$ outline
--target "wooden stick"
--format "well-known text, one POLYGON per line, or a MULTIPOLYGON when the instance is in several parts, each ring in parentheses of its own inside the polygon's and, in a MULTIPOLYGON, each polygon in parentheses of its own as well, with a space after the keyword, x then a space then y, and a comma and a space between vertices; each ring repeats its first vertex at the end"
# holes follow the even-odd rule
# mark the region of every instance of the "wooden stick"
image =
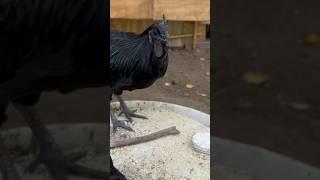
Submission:
POLYGON ((161 137, 169 135, 175 135, 180 133, 181 132, 177 130, 175 126, 155 132, 151 134, 146 135, 138 137, 134 137, 134 138, 118 140, 110 141, 110 148, 114 148, 119 147, 136 144, 149 141, 160 138, 161 137))

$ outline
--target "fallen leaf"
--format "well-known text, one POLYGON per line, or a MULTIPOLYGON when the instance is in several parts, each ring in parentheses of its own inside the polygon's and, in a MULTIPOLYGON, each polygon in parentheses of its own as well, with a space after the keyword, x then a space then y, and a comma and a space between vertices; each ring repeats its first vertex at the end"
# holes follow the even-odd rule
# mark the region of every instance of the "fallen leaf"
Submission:
POLYGON ((185 87, 189 89, 195 88, 194 87, 194 85, 192 84, 186 84, 185 87))
POLYGON ((243 77, 245 81, 249 84, 258 86, 263 84, 267 81, 269 80, 269 76, 263 73, 259 72, 249 72, 245 73, 243 77))
POLYGON ((173 80, 171 82, 172 85, 177 85, 177 82, 173 80))
POLYGON ((305 43, 310 45, 314 45, 319 43, 319 36, 315 33, 308 33, 305 37, 305 43))
POLYGON ((257 52, 256 51, 252 51, 250 55, 251 57, 256 58, 257 56, 257 52))
POLYGON ((167 83, 166 81, 165 86, 167 86, 167 87, 171 85, 168 81, 167 83))
POLYGON ((201 61, 205 61, 205 58, 201 57, 200 60, 201 61))
POLYGON ((295 103, 290 103, 288 104, 292 109, 300 111, 304 111, 309 109, 309 105, 305 103, 299 102, 293 102, 295 103))
POLYGON ((207 97, 208 95, 205 93, 196 92, 197 94, 203 97, 207 97))

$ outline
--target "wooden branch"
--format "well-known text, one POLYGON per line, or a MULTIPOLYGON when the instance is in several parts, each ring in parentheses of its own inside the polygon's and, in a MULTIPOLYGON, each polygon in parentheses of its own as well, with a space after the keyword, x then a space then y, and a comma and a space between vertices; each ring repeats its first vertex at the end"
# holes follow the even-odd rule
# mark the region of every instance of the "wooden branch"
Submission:
POLYGON ((181 132, 177 130, 175 126, 155 132, 151 134, 145 135, 143 136, 126 139, 110 141, 110 148, 122 147, 123 146, 132 145, 141 143, 157 139, 164 136, 171 135, 175 135, 180 133, 181 132))

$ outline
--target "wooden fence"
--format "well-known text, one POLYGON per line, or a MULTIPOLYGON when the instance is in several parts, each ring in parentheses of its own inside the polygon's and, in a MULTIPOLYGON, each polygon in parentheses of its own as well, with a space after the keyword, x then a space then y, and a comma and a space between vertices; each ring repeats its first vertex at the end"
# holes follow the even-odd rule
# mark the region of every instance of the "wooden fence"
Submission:
POLYGON ((210 18, 210 0, 110 0, 111 9, 110 13, 111 19, 111 28, 131 32, 141 32, 153 22, 162 19, 162 15, 165 14, 169 22, 169 30, 170 38, 169 45, 174 46, 189 46, 195 47, 196 41, 205 39, 206 35, 206 24, 209 24, 210 18))

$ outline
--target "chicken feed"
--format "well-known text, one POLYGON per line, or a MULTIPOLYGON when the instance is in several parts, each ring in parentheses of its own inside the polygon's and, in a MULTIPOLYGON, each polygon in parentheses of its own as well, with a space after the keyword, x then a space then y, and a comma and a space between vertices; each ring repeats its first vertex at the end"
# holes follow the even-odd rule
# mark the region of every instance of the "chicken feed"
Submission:
MULTIPOLYGON (((111 138, 116 139, 120 139, 146 135, 175 125, 180 132, 180 134, 167 136, 151 141, 139 144, 111 149, 110 155, 113 159, 115 167, 124 174, 125 174, 128 180, 145 179, 155 179, 159 180, 163 179, 174 180, 210 180, 210 155, 203 154, 195 151, 192 147, 192 136, 198 132, 209 132, 210 128, 198 122, 180 114, 170 111, 165 111, 158 109, 152 109, 142 110, 141 109, 136 112, 149 118, 145 120, 139 119, 134 119, 134 122, 129 124, 136 132, 129 132, 120 128, 113 136, 111 133, 111 138)), ((123 119, 123 117, 119 117, 119 119, 123 119)))

